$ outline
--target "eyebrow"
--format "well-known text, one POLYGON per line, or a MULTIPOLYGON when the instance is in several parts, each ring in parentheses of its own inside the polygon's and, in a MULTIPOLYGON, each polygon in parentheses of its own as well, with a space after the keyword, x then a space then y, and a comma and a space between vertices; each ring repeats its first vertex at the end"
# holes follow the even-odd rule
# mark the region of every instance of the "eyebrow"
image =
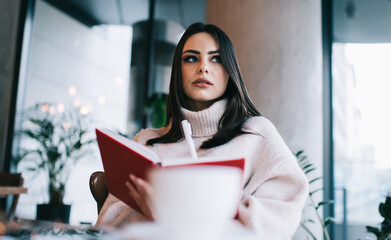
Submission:
MULTIPOLYGON (((184 50, 183 54, 188 52, 191 53, 200 55, 200 51, 189 49, 185 51, 184 50)), ((220 50, 212 50, 214 51, 209 51, 208 54, 211 54, 220 53, 220 50)))

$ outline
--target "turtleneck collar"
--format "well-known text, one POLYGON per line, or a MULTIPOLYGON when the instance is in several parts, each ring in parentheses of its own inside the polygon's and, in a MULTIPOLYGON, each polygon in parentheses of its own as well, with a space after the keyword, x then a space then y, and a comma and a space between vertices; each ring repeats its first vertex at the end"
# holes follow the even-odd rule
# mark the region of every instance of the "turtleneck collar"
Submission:
POLYGON ((226 109, 227 99, 223 99, 214 103, 208 108, 201 111, 191 111, 185 108, 181 108, 184 118, 188 120, 191 125, 192 133, 193 137, 206 137, 214 135, 218 130, 218 125, 219 121, 224 113, 226 109))

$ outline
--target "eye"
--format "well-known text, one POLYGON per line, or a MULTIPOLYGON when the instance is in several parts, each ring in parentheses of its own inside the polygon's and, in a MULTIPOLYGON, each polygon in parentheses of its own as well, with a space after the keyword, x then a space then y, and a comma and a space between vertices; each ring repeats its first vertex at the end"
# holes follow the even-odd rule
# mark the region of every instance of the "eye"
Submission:
POLYGON ((211 62, 222 63, 222 60, 220 55, 216 55, 214 56, 213 56, 211 60, 213 61, 211 62))
POLYGON ((197 60, 196 56, 191 55, 189 56, 185 56, 183 60, 185 61, 183 62, 186 62, 193 63, 197 61, 197 60))

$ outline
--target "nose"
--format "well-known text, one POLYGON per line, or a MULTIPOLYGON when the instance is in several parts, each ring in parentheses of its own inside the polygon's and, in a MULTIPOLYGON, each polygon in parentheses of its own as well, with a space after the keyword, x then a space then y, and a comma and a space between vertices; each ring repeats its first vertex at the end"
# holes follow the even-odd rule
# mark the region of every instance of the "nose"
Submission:
POLYGON ((201 66, 199 69, 199 73, 204 73, 202 72, 208 73, 208 70, 207 69, 203 69, 201 66))
POLYGON ((206 63, 205 61, 201 61, 199 67, 198 72, 200 73, 204 73, 202 72, 208 73, 209 70, 207 69, 209 68, 206 63))

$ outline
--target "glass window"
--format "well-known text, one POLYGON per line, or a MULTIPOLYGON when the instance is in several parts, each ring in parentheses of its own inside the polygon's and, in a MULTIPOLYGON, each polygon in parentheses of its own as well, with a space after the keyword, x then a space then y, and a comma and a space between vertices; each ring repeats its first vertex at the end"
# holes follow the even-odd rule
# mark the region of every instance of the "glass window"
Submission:
POLYGON ((379 203, 384 201, 386 195, 391 193, 391 149, 389 139, 391 135, 391 110, 389 106, 391 99, 391 70, 390 66, 391 58, 391 44, 371 44, 333 43, 333 103, 334 125, 334 170, 336 194, 335 216, 338 224, 342 224, 344 216, 344 204, 342 189, 346 190, 346 217, 349 235, 353 234, 353 226, 359 226, 362 234, 366 232, 365 225, 377 226, 382 220, 377 208, 379 203))
MULTIPOLYGON (((81 115, 85 116, 89 123, 87 130, 89 138, 94 138, 94 127, 102 127, 125 132, 127 124, 127 107, 129 95, 129 88, 132 28, 125 25, 105 25, 89 27, 83 24, 44 1, 36 1, 32 34, 26 78, 19 90, 15 131, 28 127, 26 120, 25 110, 39 103, 49 103, 48 107, 42 107, 38 111, 46 112, 55 117, 67 112, 76 107, 81 115)), ((72 205, 70 219, 70 223, 75 224, 82 222, 95 223, 97 215, 96 204, 90 193, 88 182, 92 172, 103 169, 96 143, 91 147, 92 153, 69 167, 70 174, 66 186, 64 203, 72 205)), ((48 178, 46 173, 35 176, 35 171, 28 171, 23 166, 34 161, 39 155, 32 155, 18 166, 18 170, 22 172, 25 181, 24 185, 28 188, 28 194, 21 195, 16 212, 17 216, 34 220, 36 216, 36 204, 49 202, 48 193, 48 178)), ((26 141, 21 138, 14 138, 14 156, 20 149, 31 149, 37 146, 30 141, 26 141)))

